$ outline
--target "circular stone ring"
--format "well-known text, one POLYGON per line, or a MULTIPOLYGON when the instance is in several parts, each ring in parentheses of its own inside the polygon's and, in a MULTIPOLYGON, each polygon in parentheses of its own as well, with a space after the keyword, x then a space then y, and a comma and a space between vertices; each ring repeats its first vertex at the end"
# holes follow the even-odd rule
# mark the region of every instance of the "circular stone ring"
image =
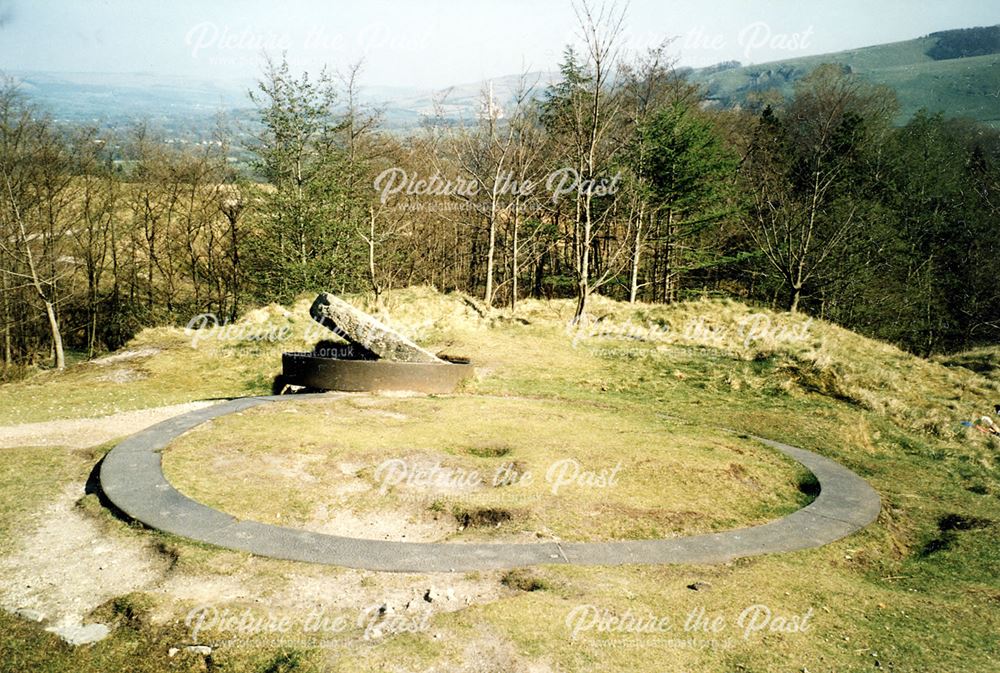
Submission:
POLYGON ((288 398, 331 397, 335 394, 325 394, 239 398, 166 420, 120 442, 103 460, 100 470, 101 487, 108 500, 128 516, 152 528, 200 542, 266 557, 383 571, 439 572, 510 568, 541 564, 613 565, 630 564, 720 564, 736 558, 820 547, 853 533, 875 521, 882 506, 878 495, 863 479, 841 465, 816 453, 762 438, 753 438, 787 455, 811 471, 820 484, 820 495, 809 505, 786 516, 758 526, 678 538, 600 542, 478 543, 413 543, 343 537, 243 520, 198 503, 177 491, 164 477, 160 453, 179 435, 211 419, 288 398))

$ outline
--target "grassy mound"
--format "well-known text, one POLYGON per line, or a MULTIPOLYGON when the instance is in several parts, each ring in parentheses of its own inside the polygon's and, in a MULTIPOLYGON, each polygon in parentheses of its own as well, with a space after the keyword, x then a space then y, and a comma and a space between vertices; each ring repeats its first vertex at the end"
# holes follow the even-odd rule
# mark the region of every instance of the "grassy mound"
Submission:
POLYGON ((354 396, 327 401, 288 402, 217 420, 211 428, 186 435, 164 452, 165 473, 174 485, 192 498, 241 518, 308 528, 317 531, 399 540, 443 541, 563 539, 576 541, 670 537, 762 523, 804 506, 807 496, 798 488, 809 473, 767 448, 713 428, 693 428, 653 408, 564 403, 520 398, 470 397, 406 399, 354 396))

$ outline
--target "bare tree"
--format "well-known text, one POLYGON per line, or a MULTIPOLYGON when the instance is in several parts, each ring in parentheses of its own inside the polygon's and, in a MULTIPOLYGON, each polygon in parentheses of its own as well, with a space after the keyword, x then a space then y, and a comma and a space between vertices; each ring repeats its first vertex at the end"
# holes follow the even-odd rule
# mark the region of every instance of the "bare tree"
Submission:
POLYGON ((246 209, 246 202, 241 191, 238 186, 227 186, 228 188, 221 191, 220 196, 219 208, 227 223, 226 235, 228 250, 228 294, 230 298, 230 308, 228 313, 230 321, 235 321, 239 308, 239 301, 241 289, 240 251, 243 237, 243 232, 240 226, 240 220, 246 209))
MULTIPOLYGON (((66 182, 55 177, 64 169, 64 157, 46 119, 36 117, 22 99, 13 81, 5 81, 0 89, 0 169, 2 173, 5 209, 1 216, 4 226, 0 238, 0 247, 11 268, 4 269, 4 285, 8 276, 22 279, 32 289, 43 306, 50 334, 54 366, 59 369, 66 367, 62 335, 53 296, 57 275, 58 247, 64 232, 56 202, 62 203, 66 182), (26 220, 30 210, 37 225, 30 228, 26 220), (46 203, 43 198, 55 200, 46 203), (39 247, 40 258, 34 246, 39 247)), ((10 307, 5 305, 5 311, 9 313, 10 307)))
POLYGON ((514 125, 502 123, 504 110, 494 97, 493 82, 488 82, 481 94, 481 109, 477 126, 473 130, 461 129, 457 139, 459 146, 456 153, 461 168, 478 185, 478 194, 467 200, 485 220, 488 240, 486 256, 484 301, 488 307, 493 304, 498 223, 503 202, 511 180, 511 159, 514 136, 514 125))
POLYGON ((65 368, 65 357, 61 332, 54 304, 44 286, 51 286, 55 279, 42 280, 31 242, 45 237, 29 236, 13 187, 10 175, 5 165, 2 170, 10 208, 10 215, 17 228, 17 240, 26 263, 29 274, 27 278, 44 307, 51 334, 55 368, 61 370, 65 368))
POLYGON ((527 216, 540 211, 539 198, 543 198, 532 187, 542 180, 544 169, 543 155, 544 143, 534 106, 529 106, 537 81, 529 84, 523 74, 518 87, 517 100, 511 121, 513 151, 511 159, 511 171, 516 186, 509 196, 510 282, 510 308, 515 311, 519 293, 519 280, 521 257, 523 250, 532 245, 539 229, 535 228, 531 235, 522 239, 522 223, 527 216))
POLYGON ((818 68, 798 85, 795 99, 782 119, 769 111, 763 116, 744 164, 752 206, 750 216, 744 222, 746 230, 767 261, 789 288, 788 310, 798 311, 804 288, 842 252, 844 243, 858 226, 857 209, 845 188, 858 173, 857 149, 870 143, 872 133, 887 125, 895 107, 895 98, 887 90, 864 83, 834 64, 818 68))
POLYGON ((92 357, 96 348, 99 308, 100 287, 112 238, 109 233, 114 221, 119 189, 118 184, 108 166, 109 161, 106 155, 106 139, 99 137, 95 129, 91 128, 80 131, 75 143, 75 167, 78 186, 72 238, 74 245, 74 256, 82 262, 87 284, 87 350, 92 357))
POLYGON ((582 45, 582 63, 572 48, 568 48, 562 68, 562 81, 553 87, 546 105, 546 124, 557 137, 562 149, 560 155, 569 165, 561 168, 572 170, 577 182, 572 196, 571 235, 572 257, 577 299, 574 321, 584 316, 590 294, 616 274, 628 245, 606 250, 602 270, 595 277, 592 254, 599 239, 609 243, 612 238, 607 230, 610 207, 602 203, 615 181, 609 173, 613 168, 611 160, 618 149, 610 138, 621 110, 620 79, 615 76, 621 57, 625 11, 614 4, 603 4, 596 8, 584 1, 574 7, 580 30, 579 38, 582 45))
POLYGON ((408 238, 407 225, 405 218, 405 211, 390 206, 394 204, 373 203, 369 205, 369 216, 366 229, 359 229, 358 234, 366 244, 367 252, 367 276, 369 285, 373 293, 376 305, 380 304, 384 292, 391 287, 394 275, 399 269, 388 263, 383 265, 378 262, 381 247, 391 242, 399 243, 401 238, 408 238))

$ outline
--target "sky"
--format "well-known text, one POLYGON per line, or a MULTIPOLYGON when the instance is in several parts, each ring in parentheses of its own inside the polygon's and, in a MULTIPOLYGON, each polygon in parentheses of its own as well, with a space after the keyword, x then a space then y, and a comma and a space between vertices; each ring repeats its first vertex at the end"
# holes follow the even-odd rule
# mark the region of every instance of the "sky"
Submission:
MULTIPOLYGON (((249 80, 258 74, 263 53, 286 54, 294 69, 316 71, 325 64, 336 70, 362 59, 364 81, 367 85, 436 88, 522 72, 556 69, 565 45, 576 40, 575 19, 571 0, 300 0, 260 2, 251 0, 0 0, 0 71, 138 72, 213 80, 249 80)), ((673 37, 672 52, 681 65, 704 66, 727 60, 757 63, 909 39, 942 29, 1000 24, 1000 0, 632 0, 626 8, 625 47, 638 51, 673 37)))

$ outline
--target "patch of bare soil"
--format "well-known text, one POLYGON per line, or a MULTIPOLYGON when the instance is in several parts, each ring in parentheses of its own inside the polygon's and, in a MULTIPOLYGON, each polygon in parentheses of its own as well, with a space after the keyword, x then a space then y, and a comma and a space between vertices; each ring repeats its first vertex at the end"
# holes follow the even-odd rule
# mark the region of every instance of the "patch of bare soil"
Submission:
POLYGON ((111 369, 108 373, 97 377, 97 381, 102 381, 121 384, 143 380, 148 378, 148 374, 138 369, 134 369, 125 367, 111 369))
POLYGON ((109 599, 148 586, 159 579, 168 568, 167 559, 154 551, 150 545, 115 539, 106 535, 98 524, 75 507, 76 501, 84 495, 84 484, 73 484, 54 502, 37 514, 34 529, 21 540, 16 552, 0 559, 0 607, 36 621, 45 621, 49 629, 61 634, 78 631, 87 614, 109 599))
POLYGON ((438 666, 427 669, 427 673, 478 673, 551 673, 554 669, 543 661, 532 662, 520 655, 512 643, 497 633, 487 632, 468 642, 463 649, 462 662, 456 669, 453 665, 447 668, 438 666))
MULTIPOLYGON (((84 494, 82 484, 75 484, 50 505, 36 514, 33 528, 18 543, 16 552, 0 558, 0 608, 45 625, 47 629, 79 645, 107 634, 94 632, 98 625, 87 624, 89 613, 110 599, 138 590, 160 597, 153 619, 159 624, 183 619, 191 608, 209 605, 221 610, 227 606, 259 605, 262 610, 291 613, 304 619, 318 609, 362 612, 376 608, 390 614, 423 615, 459 610, 471 605, 494 601, 506 592, 496 572, 473 575, 385 573, 290 564, 276 575, 269 560, 240 556, 239 566, 215 573, 191 573, 173 568, 172 559, 143 537, 115 535, 75 504, 84 494)), ((421 534, 427 537, 438 535, 429 528, 421 534)))
POLYGON ((103 357, 91 360, 89 364, 97 366, 105 366, 152 356, 161 352, 161 349, 153 347, 147 347, 133 350, 127 350, 103 357))
POLYGON ((301 526, 305 529, 314 532, 356 538, 410 542, 436 542, 443 541, 458 529, 453 518, 442 515, 436 519, 394 510, 360 513, 338 509, 321 503, 316 509, 311 520, 301 526))
POLYGON ((329 572, 299 572, 286 575, 286 582, 276 589, 271 600, 277 601, 282 608, 294 611, 313 609, 320 606, 332 610, 359 610, 374 605, 384 606, 386 613, 453 612, 472 605, 487 603, 497 599, 509 591, 501 585, 499 573, 484 573, 473 575, 463 575, 448 573, 426 574, 400 573, 385 573, 348 569, 330 569, 329 572))

